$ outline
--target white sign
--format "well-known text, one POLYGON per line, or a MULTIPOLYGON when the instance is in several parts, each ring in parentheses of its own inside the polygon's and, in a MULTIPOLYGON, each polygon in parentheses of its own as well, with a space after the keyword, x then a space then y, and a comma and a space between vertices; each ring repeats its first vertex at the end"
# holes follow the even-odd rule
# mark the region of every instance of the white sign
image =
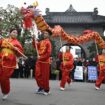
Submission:
POLYGON ((76 66, 76 68, 74 74, 74 79, 79 80, 83 80, 83 67, 81 66, 76 66))

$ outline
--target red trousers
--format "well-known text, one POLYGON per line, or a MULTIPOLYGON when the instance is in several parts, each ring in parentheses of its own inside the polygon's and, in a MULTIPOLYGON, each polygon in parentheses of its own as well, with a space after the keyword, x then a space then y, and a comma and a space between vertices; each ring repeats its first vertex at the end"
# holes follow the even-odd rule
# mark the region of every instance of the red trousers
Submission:
POLYGON ((49 91, 49 84, 50 70, 50 64, 48 63, 38 62, 37 60, 36 65, 35 77, 38 87, 45 89, 43 90, 47 92, 49 91))
POLYGON ((10 79, 9 79, 13 73, 14 69, 10 68, 2 68, 0 65, 0 82, 1 90, 3 94, 8 94, 10 91, 10 79))
POLYGON ((66 88, 65 87, 66 82, 67 83, 70 84, 71 82, 70 71, 66 70, 62 70, 62 78, 60 83, 60 87, 66 88))
POLYGON ((96 79, 96 84, 95 85, 100 88, 101 85, 104 80, 105 82, 105 71, 101 71, 100 73, 99 71, 99 76, 97 80, 96 79))

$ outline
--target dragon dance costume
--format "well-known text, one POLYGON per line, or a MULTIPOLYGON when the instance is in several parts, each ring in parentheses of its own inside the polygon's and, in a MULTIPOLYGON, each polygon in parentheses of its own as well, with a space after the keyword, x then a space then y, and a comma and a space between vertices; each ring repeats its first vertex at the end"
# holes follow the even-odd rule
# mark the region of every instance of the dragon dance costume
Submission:
MULTIPOLYGON (((35 73, 35 77, 38 87, 44 89, 45 92, 49 92, 50 88, 49 90, 49 82, 50 68, 50 57, 52 48, 51 43, 49 39, 45 39, 43 40, 39 42, 38 42, 37 46, 38 50, 38 55, 39 53, 40 58, 37 59, 35 73)), ((33 40, 33 44, 35 48, 35 43, 33 40)))
POLYGON ((71 82, 70 73, 74 66, 73 67, 74 59, 71 53, 69 52, 71 51, 68 51, 66 52, 62 55, 63 62, 61 64, 62 78, 60 83, 60 87, 65 88, 66 81, 69 85, 71 82))
POLYGON ((10 44, 11 44, 15 47, 20 51, 23 52, 23 49, 21 45, 17 39, 15 38, 7 38, 5 39, 1 39, 0 42, 0 83, 1 89, 3 94, 8 94, 10 91, 10 81, 9 79, 13 73, 15 68, 16 68, 16 63, 17 65, 16 61, 16 57, 21 55, 15 50, 13 48, 10 44))
POLYGON ((98 55, 98 59, 99 65, 98 70, 99 68, 99 75, 97 80, 96 81, 96 85, 95 83, 96 87, 100 88, 101 85, 104 80, 105 82, 105 54, 100 54, 102 55, 98 55))

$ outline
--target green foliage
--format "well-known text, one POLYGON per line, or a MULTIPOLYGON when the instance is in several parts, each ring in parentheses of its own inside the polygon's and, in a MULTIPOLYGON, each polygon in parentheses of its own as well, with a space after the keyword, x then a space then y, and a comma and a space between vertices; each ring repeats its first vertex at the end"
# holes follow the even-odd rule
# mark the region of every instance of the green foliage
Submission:
POLYGON ((12 5, 8 5, 6 9, 2 9, 4 8, 0 7, 0 29, 6 32, 8 32, 10 28, 20 27, 19 26, 21 25, 22 17, 20 13, 20 12, 19 8, 16 7, 12 5))
POLYGON ((94 43, 92 43, 91 46, 88 47, 89 52, 90 54, 89 58, 91 58, 95 57, 97 53, 96 48, 97 45, 94 43))
POLYGON ((27 44, 26 43, 24 47, 25 53, 25 55, 31 56, 32 55, 37 56, 36 50, 34 49, 31 43, 27 44))
POLYGON ((59 74, 59 70, 56 70, 56 69, 52 71, 52 74, 58 75, 59 74))
MULTIPOLYGON (((36 57, 36 52, 32 46, 32 40, 31 42, 30 32, 28 30, 24 30, 24 32, 22 36, 21 33, 21 26, 23 17, 22 16, 20 12, 19 8, 16 7, 12 5, 8 5, 6 9, 2 9, 4 8, 0 7, 0 32, 1 30, 3 31, 3 35, 6 36, 11 28, 18 28, 19 32, 18 39, 21 43, 23 45, 25 54, 28 55, 35 55, 36 57)), ((57 53, 56 55, 55 43, 52 39, 51 41, 52 45, 52 57, 56 57, 57 53)), ((42 37, 43 36, 38 36, 41 38, 39 38, 41 41, 42 37)))
POLYGON ((17 28, 19 32, 19 34, 17 38, 21 43, 24 49, 25 54, 28 55, 36 55, 36 52, 32 46, 31 42, 30 33, 28 30, 24 30, 23 35, 21 35, 21 30, 22 26, 21 28, 22 21, 22 17, 23 18, 20 12, 19 8, 16 7, 12 5, 8 5, 6 9, 2 9, 4 8, 0 7, 0 31, 2 31, 3 36, 6 36, 11 28, 17 28), (25 43, 26 41, 29 42, 31 43, 25 43))
POLYGON ((51 40, 52 46, 52 52, 51 56, 54 58, 57 58, 57 52, 55 48, 56 48, 55 41, 53 40, 51 40))

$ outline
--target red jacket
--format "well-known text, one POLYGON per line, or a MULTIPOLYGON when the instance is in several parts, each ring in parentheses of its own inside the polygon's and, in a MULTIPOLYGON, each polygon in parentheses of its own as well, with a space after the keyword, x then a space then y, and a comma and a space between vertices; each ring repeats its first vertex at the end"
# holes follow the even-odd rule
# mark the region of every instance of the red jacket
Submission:
POLYGON ((64 70, 65 69, 69 70, 69 71, 73 69, 74 65, 73 66, 74 62, 74 59, 71 53, 69 52, 65 52, 65 54, 64 52, 62 56, 63 62, 61 64, 61 69, 64 70))
MULTIPOLYGON (((52 48, 51 43, 49 39, 45 39, 37 43, 38 53, 40 57, 38 60, 41 61, 45 62, 49 62, 51 54, 52 48)), ((33 43, 34 48, 36 48, 35 45, 36 47, 35 43, 36 44, 34 40, 33 43)))
POLYGON ((11 44, 15 47, 20 51, 23 52, 23 49, 21 45, 17 39, 15 38, 13 39, 8 38, 0 40, 0 49, 1 47, 0 54, 0 66, 8 68, 16 68, 16 58, 17 56, 21 56, 19 52, 14 49, 10 44, 11 44))
POLYGON ((105 72, 105 54, 100 54, 102 55, 97 55, 96 60, 99 64, 99 68, 98 66, 99 70, 104 70, 105 72))
POLYGON ((23 19, 23 27, 27 29, 32 27, 33 23, 32 25, 32 21, 33 15, 32 17, 32 12, 27 8, 22 7, 21 10, 21 14, 22 14, 24 18, 23 19))

